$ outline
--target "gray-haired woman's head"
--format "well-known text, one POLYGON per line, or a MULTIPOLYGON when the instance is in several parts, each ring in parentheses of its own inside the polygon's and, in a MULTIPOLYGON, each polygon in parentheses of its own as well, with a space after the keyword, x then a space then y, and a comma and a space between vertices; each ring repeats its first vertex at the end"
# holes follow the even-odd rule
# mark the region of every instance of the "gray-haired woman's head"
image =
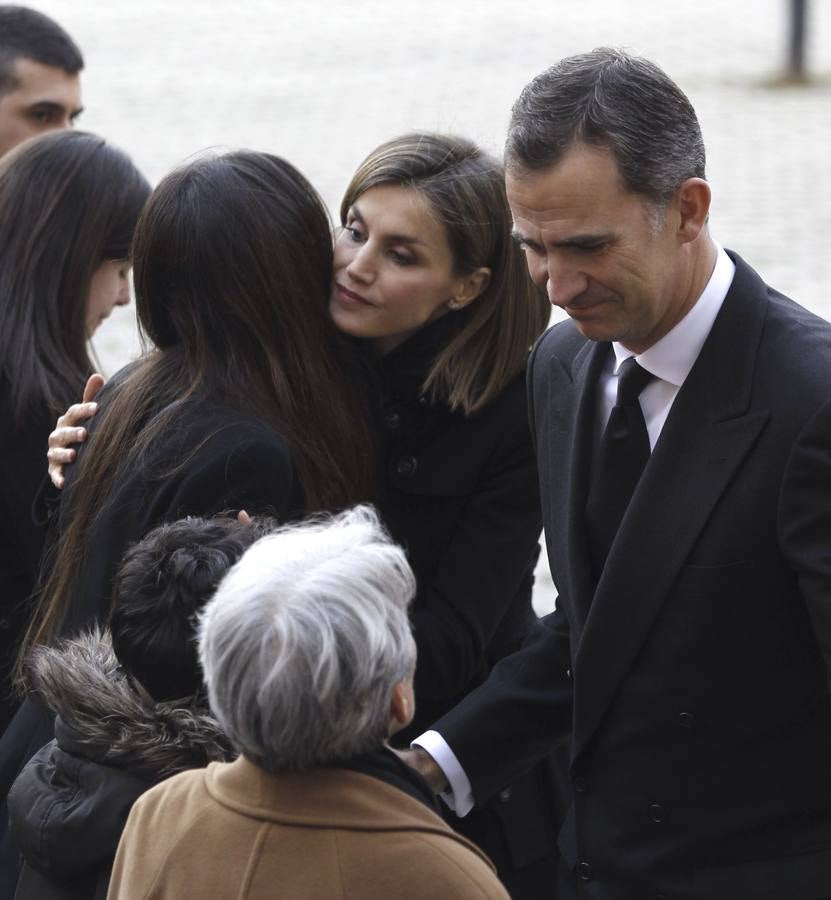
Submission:
POLYGON ((389 539, 371 508, 363 506, 329 518, 281 528, 253 544, 223 580, 201 616, 200 653, 211 706, 230 739, 246 757, 266 770, 299 769, 330 763, 379 748, 390 732, 392 699, 411 678, 416 654, 406 611, 415 591, 415 580, 402 550, 389 539))

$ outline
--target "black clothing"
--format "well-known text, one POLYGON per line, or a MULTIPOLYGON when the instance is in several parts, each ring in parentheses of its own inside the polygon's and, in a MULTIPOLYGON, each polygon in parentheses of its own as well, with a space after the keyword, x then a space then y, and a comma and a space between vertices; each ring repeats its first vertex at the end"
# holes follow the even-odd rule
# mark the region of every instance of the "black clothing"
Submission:
POLYGON ((560 591, 557 611, 534 629, 523 651, 501 663, 491 680, 438 724, 471 781, 476 798, 485 798, 559 740, 570 735, 570 809, 559 837, 563 899, 628 900, 662 896, 687 900, 810 900, 831 895, 831 703, 827 678, 831 664, 831 326, 767 286, 734 254, 735 277, 702 349, 675 400, 612 546, 598 584, 594 584, 582 522, 589 473, 597 380, 610 346, 585 340, 570 321, 554 327, 540 341, 531 357, 531 402, 551 572, 560 591))
MULTIPOLYGON (((422 396, 422 386, 433 359, 463 325, 462 313, 448 314, 415 334, 380 361, 380 481, 378 509, 393 538, 404 546, 418 582, 411 613, 418 653, 415 681, 416 716, 412 725, 392 738, 395 746, 404 746, 485 679, 496 662, 519 647, 536 618, 530 602, 541 524, 536 466, 528 423, 524 374, 520 374, 486 408, 469 416, 450 410, 444 397, 422 396)), ((552 895, 556 856, 550 759, 516 781, 491 802, 461 819, 441 805, 448 824, 478 844, 494 861, 501 879, 516 900, 541 900, 552 895)))
POLYGON ((11 676, 21 639, 27 625, 31 608, 28 600, 34 588, 46 533, 46 523, 33 521, 32 505, 46 474, 46 453, 48 436, 54 426, 55 417, 45 410, 30 412, 25 422, 19 428, 14 425, 10 388, 0 375, 0 420, 3 424, 0 434, 0 735, 4 731, 19 703, 11 694, 11 676))
POLYGON ((393 538, 404 547, 418 583, 411 613, 418 653, 415 681, 416 718, 410 727, 393 738, 397 746, 404 746, 486 677, 495 661, 518 648, 536 617, 531 606, 533 571, 538 556, 541 525, 536 465, 528 426, 524 375, 519 375, 485 408, 470 416, 450 410, 443 398, 422 397, 421 387, 434 357, 449 342, 460 326, 449 314, 416 333, 380 361, 381 431, 379 511, 393 538))
POLYGON ((395 753, 385 747, 376 751, 335 764, 337 767, 350 769, 379 779, 427 805, 433 812, 440 813, 439 804, 427 783, 418 772, 403 762, 395 753))
POLYGON ((55 739, 40 750, 22 770, 8 797, 13 836, 26 859, 14 900, 104 900, 113 859, 124 824, 135 799, 154 784, 178 772, 235 756, 215 720, 207 711, 183 702, 157 703, 122 672, 108 638, 95 630, 42 657, 34 676, 34 688, 56 714, 55 739))
MULTIPOLYGON (((127 547, 158 525, 188 515, 208 516, 224 511, 248 510, 252 514, 269 514, 283 520, 298 514, 303 506, 302 490, 293 473, 288 447, 282 437, 267 423, 255 416, 208 400, 193 400, 184 405, 174 425, 152 447, 139 467, 122 463, 106 503, 89 530, 72 607, 68 610, 64 634, 72 635, 106 618, 109 608, 112 579, 127 547)), ((5 796, 26 761, 53 737, 51 717, 31 699, 25 700, 0 740, 0 900, 11 898, 17 878, 16 855, 7 831, 3 811, 5 796)), ((123 370, 104 389, 98 399, 102 411, 90 422, 90 439, 79 448, 79 459, 92 442, 112 392, 123 383, 123 370)), ((77 465, 67 470, 67 486, 58 518, 58 526, 72 497, 72 480, 78 469, 77 465)))
MULTIPOLYGON (((256 416, 209 400, 194 400, 184 405, 176 422, 138 464, 121 465, 104 508, 95 519, 86 538, 86 548, 65 633, 72 634, 105 617, 109 609, 112 580, 127 547, 161 523, 174 521, 187 515, 208 516, 225 511, 236 512, 243 508, 253 514, 268 514, 284 520, 300 513, 303 503, 303 492, 293 473, 288 445, 272 426, 256 416)), ((90 424, 90 439, 79 448, 79 462, 104 415, 109 394, 109 384, 99 397, 101 410, 90 424)), ((60 512, 61 526, 67 510, 71 511, 75 465, 67 471, 67 485, 60 512)))

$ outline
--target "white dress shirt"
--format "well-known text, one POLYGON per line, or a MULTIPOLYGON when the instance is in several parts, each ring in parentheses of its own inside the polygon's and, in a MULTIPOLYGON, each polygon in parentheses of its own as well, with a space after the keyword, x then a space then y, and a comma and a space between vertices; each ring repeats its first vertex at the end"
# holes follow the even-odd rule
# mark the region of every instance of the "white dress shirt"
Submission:
MULTIPOLYGON (((655 379, 645 387, 639 398, 650 441, 650 449, 654 448, 677 394, 690 372, 711 329, 733 280, 735 265, 720 246, 716 244, 717 256, 712 274, 700 297, 686 315, 663 337, 641 354, 634 354, 616 341, 612 343, 612 351, 600 375, 597 413, 600 426, 597 433, 601 434, 616 402, 618 374, 621 364, 633 355, 639 365, 654 375, 655 379)), ((440 767, 448 780, 449 789, 440 796, 457 815, 465 816, 474 806, 472 787, 458 759, 442 736, 437 731, 427 730, 411 743, 427 751, 440 767)))

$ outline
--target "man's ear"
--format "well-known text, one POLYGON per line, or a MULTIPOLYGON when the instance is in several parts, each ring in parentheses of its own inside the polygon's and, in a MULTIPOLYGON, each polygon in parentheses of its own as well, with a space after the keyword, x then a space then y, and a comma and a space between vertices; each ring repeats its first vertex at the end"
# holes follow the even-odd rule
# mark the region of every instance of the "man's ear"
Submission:
POLYGON ((678 236, 683 243, 691 242, 697 238, 706 224, 708 218, 711 200, 711 190, 709 184, 703 179, 695 177, 684 180, 676 194, 676 202, 679 215, 678 236))

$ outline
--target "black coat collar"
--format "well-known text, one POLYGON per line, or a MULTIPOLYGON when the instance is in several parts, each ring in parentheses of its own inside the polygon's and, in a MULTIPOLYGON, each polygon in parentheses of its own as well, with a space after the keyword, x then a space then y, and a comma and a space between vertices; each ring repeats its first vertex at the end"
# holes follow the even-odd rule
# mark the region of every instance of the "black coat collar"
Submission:
POLYGON ((417 800, 423 803, 436 813, 440 812, 436 799, 425 780, 414 769, 402 762, 394 752, 385 747, 378 750, 339 763, 338 767, 348 769, 372 776, 402 791, 417 800))
MULTIPOLYGON (((421 328, 379 361, 379 368, 382 390, 385 396, 397 395, 402 399, 407 399, 421 395, 423 384, 436 357, 463 328, 468 317, 467 310, 453 313, 449 313, 421 328)), ((436 402, 442 402, 447 398, 435 397, 436 402)))

